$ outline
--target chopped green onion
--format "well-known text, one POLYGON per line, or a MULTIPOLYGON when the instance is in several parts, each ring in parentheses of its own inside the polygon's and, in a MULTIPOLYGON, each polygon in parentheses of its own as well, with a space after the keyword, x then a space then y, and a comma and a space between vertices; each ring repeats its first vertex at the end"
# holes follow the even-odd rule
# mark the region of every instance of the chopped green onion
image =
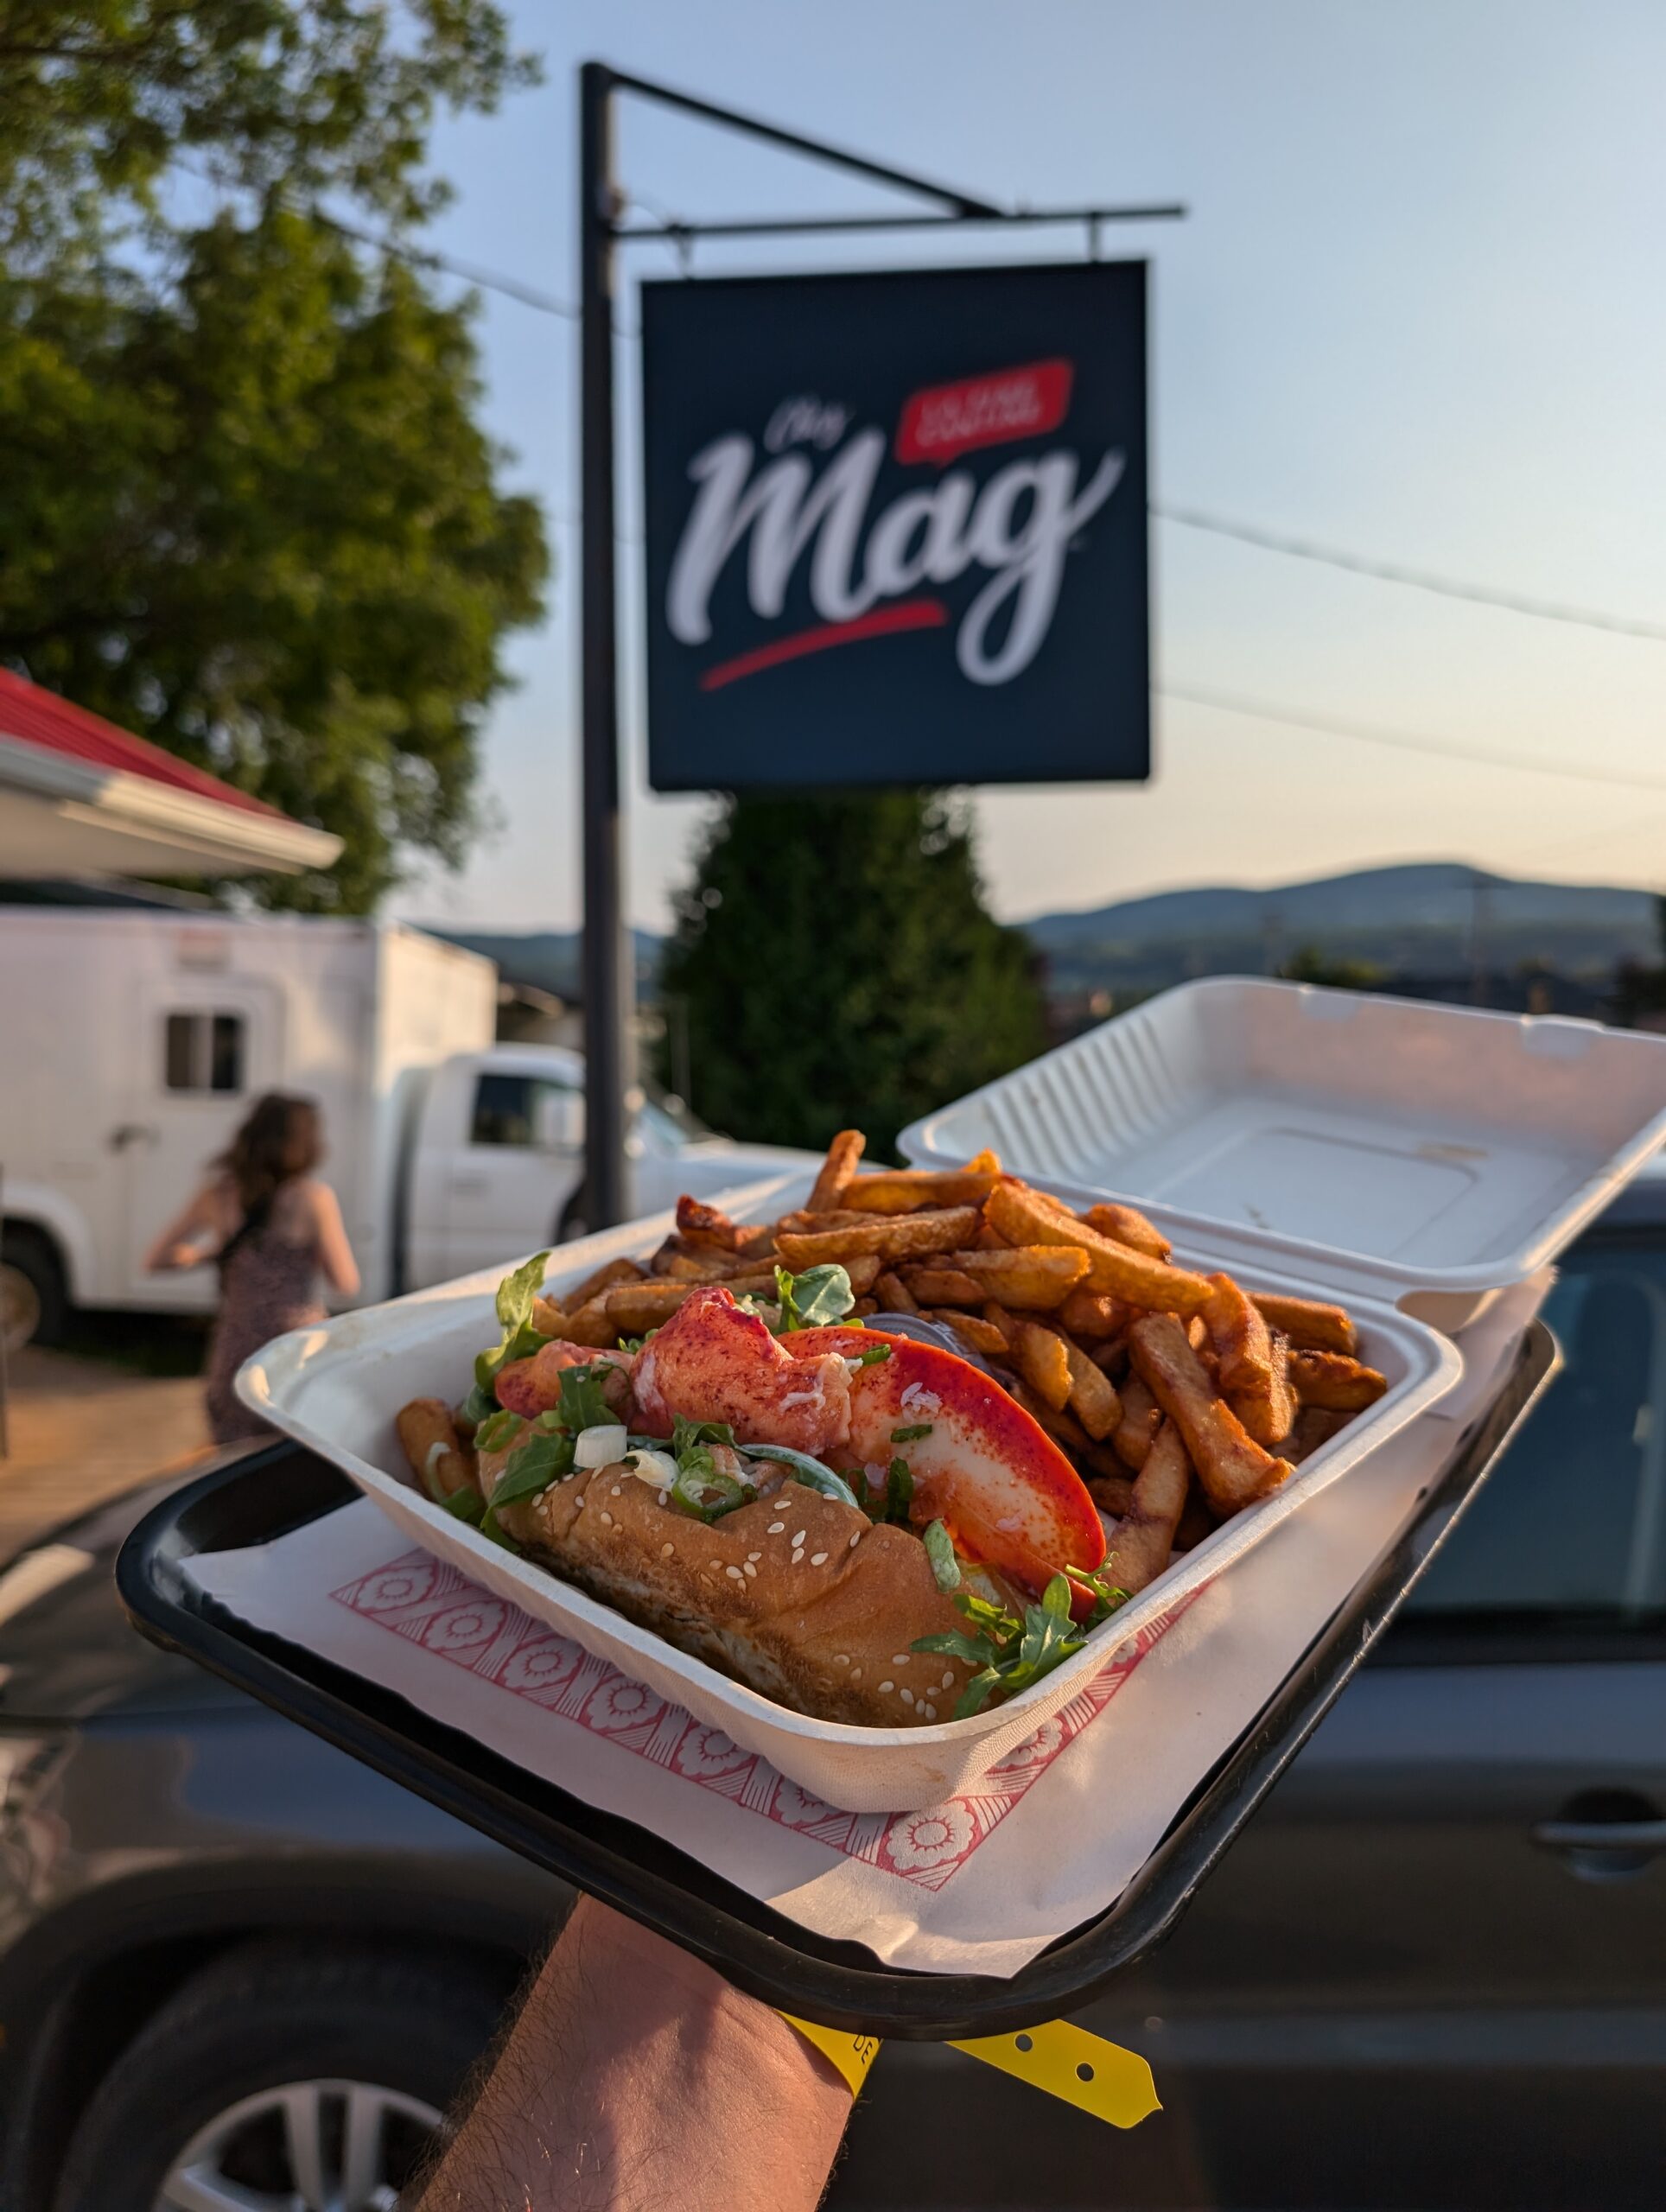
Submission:
POLYGON ((444 1510, 460 1519, 476 1526, 480 1525, 486 1509, 484 1501, 479 1491, 472 1485, 465 1484, 453 1492, 443 1500, 444 1510))
POLYGON ((860 1365, 864 1367, 889 1359, 892 1355, 893 1347, 887 1341, 865 1349, 856 1356, 860 1365))
POLYGON ((907 1522, 912 1501, 914 1484, 912 1472, 906 1460, 898 1457, 893 1459, 888 1467, 885 1493, 885 1516, 887 1521, 901 1523, 907 1522))
POLYGON ((891 1432, 890 1440, 893 1444, 918 1440, 931 1435, 934 1427, 930 1421, 898 1427, 891 1432))
POLYGON ((762 1445, 744 1445, 734 1447, 748 1456, 778 1463, 791 1469, 796 1480, 804 1486, 860 1510, 859 1502, 853 1489, 846 1480, 810 1456, 785 1447, 762 1445))
POLYGON ((682 1510, 708 1524, 749 1502, 749 1492, 741 1482, 715 1468, 708 1457, 703 1466, 697 1465, 692 1453, 688 1462, 680 1467, 670 1497, 682 1510), (715 1492, 718 1503, 711 1503, 707 1493, 715 1492))
POLYGON ((942 1520, 933 1520, 924 1531, 923 1540, 938 1589, 948 1594, 960 1587, 962 1577, 951 1540, 942 1520))
POLYGON ((506 1409, 499 1408, 486 1417, 477 1426, 474 1440, 477 1450, 483 1452, 496 1452, 507 1446, 518 1433, 524 1424, 522 1415, 506 1409))

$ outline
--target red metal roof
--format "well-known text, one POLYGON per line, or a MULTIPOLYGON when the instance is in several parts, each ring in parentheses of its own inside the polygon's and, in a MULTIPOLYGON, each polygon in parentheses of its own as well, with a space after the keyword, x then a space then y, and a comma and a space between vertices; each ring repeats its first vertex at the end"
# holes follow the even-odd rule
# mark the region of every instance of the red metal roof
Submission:
POLYGON ((182 760, 6 670, 0 668, 0 735, 109 771, 138 777, 247 811, 285 820, 282 812, 182 760))

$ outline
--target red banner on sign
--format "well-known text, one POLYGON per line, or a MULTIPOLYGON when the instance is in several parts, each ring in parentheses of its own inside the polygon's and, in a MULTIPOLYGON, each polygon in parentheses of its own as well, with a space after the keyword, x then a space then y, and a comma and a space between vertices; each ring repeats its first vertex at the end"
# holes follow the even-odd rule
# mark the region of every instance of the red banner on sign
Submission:
POLYGON ((963 453, 997 443, 1044 434, 1059 427, 1068 410, 1073 373, 1072 362, 1055 358, 918 391, 905 401, 897 431, 894 457, 901 463, 929 462, 943 465, 963 453))

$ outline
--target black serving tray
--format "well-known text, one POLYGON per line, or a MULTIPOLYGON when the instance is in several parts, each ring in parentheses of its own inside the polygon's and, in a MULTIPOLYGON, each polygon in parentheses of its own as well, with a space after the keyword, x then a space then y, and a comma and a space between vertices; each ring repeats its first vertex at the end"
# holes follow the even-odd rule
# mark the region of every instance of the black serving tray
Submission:
POLYGON ((1542 1323, 1533 1324, 1506 1385, 1464 1435, 1396 1540, 1310 1647, 1259 1717, 1192 1794, 1155 1852, 1111 1909, 1065 1935, 1014 1976, 938 1975, 887 1967, 860 1945, 826 1941, 764 1906, 655 1834, 588 1805, 416 1708, 404 1698, 280 1637, 257 1630, 190 1587, 180 1569, 194 1554, 268 1542, 354 1500, 359 1494, 335 1467, 288 1440, 259 1449, 180 1490, 153 1510, 129 1536, 117 1563, 118 1590, 134 1623, 149 1640, 188 1656, 528 1859, 705 1959, 743 1990, 767 2003, 842 2030, 920 2040, 952 2040, 1021 2031, 1084 2005, 1171 1931, 1188 1902, 1337 1698, 1503 1452, 1559 1363, 1555 1341, 1542 1323))

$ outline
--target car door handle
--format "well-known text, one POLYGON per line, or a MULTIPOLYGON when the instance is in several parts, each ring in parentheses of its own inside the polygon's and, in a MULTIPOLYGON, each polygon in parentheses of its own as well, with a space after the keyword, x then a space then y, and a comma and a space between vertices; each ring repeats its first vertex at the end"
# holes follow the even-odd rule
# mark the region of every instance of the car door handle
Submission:
POLYGON ((1549 1849, 1569 1852, 1656 1853, 1666 1850, 1666 1819, 1612 1821, 1550 1821, 1536 1826, 1532 1831, 1534 1841, 1549 1849))

